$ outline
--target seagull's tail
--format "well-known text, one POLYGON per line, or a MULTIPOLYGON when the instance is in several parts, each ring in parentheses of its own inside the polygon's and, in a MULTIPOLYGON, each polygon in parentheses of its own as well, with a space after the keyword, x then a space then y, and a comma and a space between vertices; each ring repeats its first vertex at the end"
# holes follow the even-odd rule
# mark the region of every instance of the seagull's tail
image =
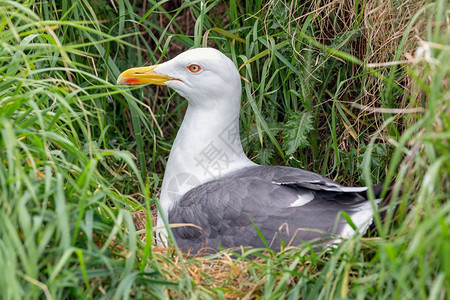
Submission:
MULTIPOLYGON (((369 230, 371 231, 376 228, 373 221, 373 217, 374 213, 379 213, 383 221, 387 214, 387 210, 383 208, 388 206, 392 187, 394 183, 391 183, 388 188, 386 193, 383 193, 384 189, 384 184, 377 184, 372 187, 373 193, 375 197, 374 200, 377 208, 377 212, 374 212, 371 202, 367 201, 362 202, 358 207, 358 210, 352 213, 351 217, 357 229, 360 234, 365 234, 369 230)), ((355 231, 348 223, 341 232, 341 236, 348 238, 354 234, 355 231)), ((363 191, 358 193, 366 199, 369 199, 369 191, 363 191)))
MULTIPOLYGON (((395 215, 399 205, 395 205, 392 209, 393 211, 388 209, 392 195, 393 187, 396 181, 392 181, 389 185, 385 193, 383 193, 384 188, 384 184, 377 184, 372 187, 375 197, 378 201, 378 212, 380 216, 383 223, 385 221, 388 213, 395 215)), ((367 231, 372 231, 376 230, 375 222, 372 222, 369 227, 367 231)), ((366 191, 364 197, 369 198, 366 191)))
MULTIPOLYGON (((373 185, 372 188, 375 198, 376 199, 383 199, 383 203, 385 199, 389 200, 392 192, 392 189, 395 183, 393 180, 389 185, 386 191, 385 195, 383 195, 384 183, 373 185)), ((368 190, 359 193, 367 199, 369 199, 368 190)))

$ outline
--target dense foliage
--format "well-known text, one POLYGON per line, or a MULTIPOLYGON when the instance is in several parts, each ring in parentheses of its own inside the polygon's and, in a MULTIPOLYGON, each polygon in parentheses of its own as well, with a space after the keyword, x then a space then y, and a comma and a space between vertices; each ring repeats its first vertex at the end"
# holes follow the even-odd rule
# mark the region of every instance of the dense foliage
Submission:
POLYGON ((203 298, 286 298, 327 299, 334 298, 415 299, 419 298, 442 299, 449 297, 450 283, 450 106, 450 54, 449 7, 446 1, 244 1, 142 1, 120 0, 68 1, 0 0, 0 279, 1 299, 126 298, 196 296, 203 298), (365 237, 345 241, 335 249, 319 252, 303 247, 279 253, 246 251, 232 256, 226 251, 211 257, 185 257, 176 248, 160 249, 152 245, 152 224, 158 193, 171 145, 187 104, 179 95, 160 87, 136 87, 127 89, 114 85, 118 74, 129 67, 153 64, 172 57, 187 48, 206 46, 216 47, 233 59, 243 76, 241 132, 245 150, 251 159, 262 164, 288 165, 314 171, 347 185, 367 185, 395 181, 385 220, 376 215, 374 229, 365 237))

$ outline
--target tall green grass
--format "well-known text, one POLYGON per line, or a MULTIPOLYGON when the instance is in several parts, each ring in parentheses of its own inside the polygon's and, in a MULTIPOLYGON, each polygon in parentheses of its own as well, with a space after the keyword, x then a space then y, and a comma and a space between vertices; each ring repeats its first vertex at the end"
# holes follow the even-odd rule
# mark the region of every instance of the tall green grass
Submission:
POLYGON ((171 297, 296 299, 364 298, 385 299, 448 299, 450 286, 450 150, 449 72, 450 39, 447 2, 357 1, 352 2, 286 1, 162 1, 10 1, 0 0, 0 276, 0 296, 5 299, 50 298, 162 298, 171 297), (181 122, 186 103, 171 91, 149 87, 126 90, 115 85, 118 74, 129 67, 155 63, 172 57, 182 50, 204 44, 217 47, 233 59, 244 77, 241 119, 241 135, 246 153, 257 163, 295 166, 314 171, 351 186, 396 181, 386 219, 375 218, 375 228, 364 238, 345 241, 335 249, 318 253, 305 247, 279 253, 246 251, 230 258, 227 252, 206 258, 181 257, 173 248, 163 252, 152 246, 152 214, 172 141, 181 122), (147 220, 135 229, 137 211, 147 220), (295 124, 305 124, 299 132, 295 124))

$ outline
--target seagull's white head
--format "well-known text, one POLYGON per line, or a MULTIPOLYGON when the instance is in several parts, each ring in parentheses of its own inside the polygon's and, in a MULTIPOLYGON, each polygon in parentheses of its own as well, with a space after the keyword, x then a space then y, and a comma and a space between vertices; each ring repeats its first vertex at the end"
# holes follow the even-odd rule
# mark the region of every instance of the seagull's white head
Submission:
POLYGON ((241 85, 239 72, 233 62, 226 56, 216 49, 210 48, 198 48, 183 52, 171 60, 161 64, 147 67, 134 68, 127 70, 120 75, 117 81, 118 84, 127 84, 131 85, 146 84, 166 85, 172 88, 189 101, 190 104, 202 107, 208 107, 215 106, 221 102, 220 104, 230 105, 230 103, 222 103, 228 101, 240 101, 241 85))

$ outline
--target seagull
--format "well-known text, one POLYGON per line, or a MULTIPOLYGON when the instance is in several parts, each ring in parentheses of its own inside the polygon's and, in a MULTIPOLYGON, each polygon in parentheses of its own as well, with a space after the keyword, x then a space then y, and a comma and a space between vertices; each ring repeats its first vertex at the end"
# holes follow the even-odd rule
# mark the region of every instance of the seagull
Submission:
MULTIPOLYGON (((239 119, 241 96, 241 78, 238 70, 232 60, 218 50, 211 48, 198 48, 186 51, 166 62, 157 65, 127 69, 119 77, 116 83, 130 85, 151 84, 169 86, 188 101, 188 106, 183 120, 172 147, 165 171, 160 198, 161 210, 158 214, 157 224, 159 228, 164 228, 163 213, 170 224, 178 224, 171 229, 178 246, 185 252, 192 253, 217 251, 221 249, 244 247, 257 248, 270 248, 277 251, 284 249, 324 240, 329 244, 365 232, 370 224, 379 199, 371 202, 367 194, 368 187, 346 187, 315 173, 293 167, 257 165, 244 154, 239 134, 239 119)), ((377 199, 382 189, 373 189, 377 199)), ((167 235, 165 228, 159 235, 167 235)))

